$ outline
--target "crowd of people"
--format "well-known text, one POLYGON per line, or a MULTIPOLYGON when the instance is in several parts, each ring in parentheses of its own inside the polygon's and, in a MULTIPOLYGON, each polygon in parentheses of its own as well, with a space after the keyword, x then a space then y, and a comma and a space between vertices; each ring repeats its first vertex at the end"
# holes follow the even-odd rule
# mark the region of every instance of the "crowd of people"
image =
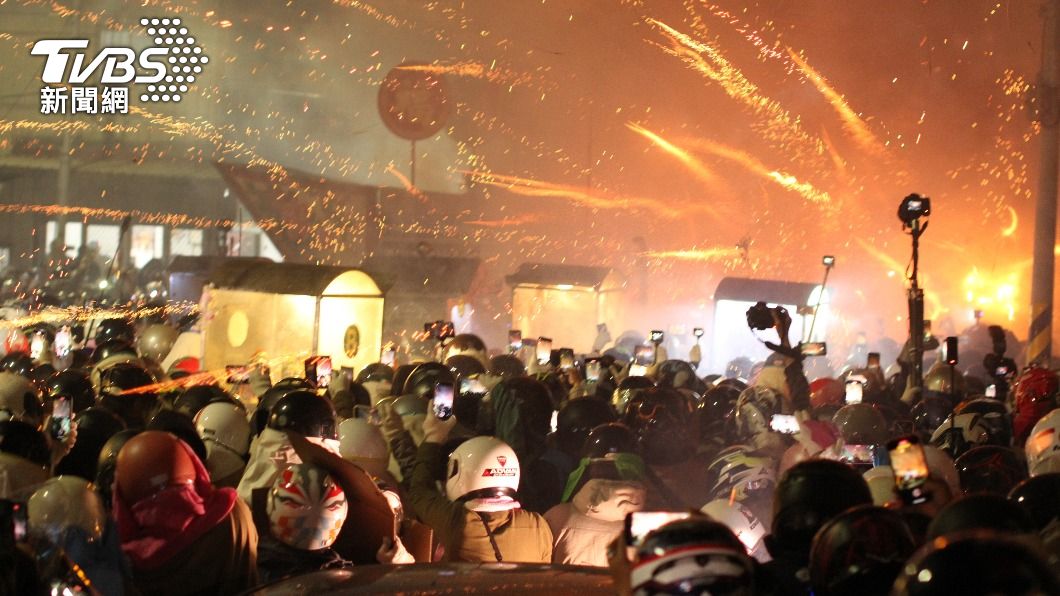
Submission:
POLYGON ((492 351, 474 334, 440 340, 435 359, 392 366, 379 363, 328 378, 272 378, 270 368, 255 361, 236 371, 204 371, 194 357, 162 367, 180 332, 164 318, 104 319, 56 351, 58 327, 44 322, 17 330, 0 363, 0 594, 74 593, 127 594, 236 594, 284 577, 349 566, 446 562, 554 564, 608 568, 617 594, 873 595, 880 594, 1060 594, 1060 376, 1042 365, 1018 369, 999 343, 987 379, 948 363, 929 338, 922 385, 908 343, 894 363, 859 362, 830 377, 806 378, 810 359, 787 339, 790 320, 777 308, 771 312, 780 341, 769 358, 699 377, 699 348, 682 361, 656 345, 651 366, 631 365, 632 355, 615 348, 570 359, 556 351, 540 361, 521 352, 492 351))

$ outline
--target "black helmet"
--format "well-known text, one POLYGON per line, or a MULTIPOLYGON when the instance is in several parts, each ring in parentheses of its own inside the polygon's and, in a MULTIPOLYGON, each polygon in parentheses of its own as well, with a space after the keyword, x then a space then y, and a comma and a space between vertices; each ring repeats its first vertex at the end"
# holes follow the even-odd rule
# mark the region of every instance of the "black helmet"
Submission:
POLYGON ((174 410, 192 418, 205 406, 217 402, 225 402, 237 405, 241 403, 221 388, 215 385, 194 385, 183 390, 173 403, 174 410))
POLYGON ((0 422, 0 453, 7 453, 27 460, 41 466, 51 467, 51 456, 46 437, 34 425, 18 420, 5 420, 0 422))
POLYGON ((58 464, 55 471, 55 475, 75 475, 93 483, 96 478, 99 453, 106 442, 115 434, 125 429, 125 424, 120 418, 108 410, 98 407, 90 407, 78 413, 74 419, 77 430, 76 440, 70 451, 58 464))
POLYGON ((259 435, 263 429, 267 426, 271 409, 282 397, 289 393, 300 390, 310 391, 313 389, 305 379, 290 377, 280 381, 265 391, 260 397, 256 408, 250 420, 251 431, 254 436, 259 435))
POLYGON ((625 412, 627 406, 635 394, 642 390, 654 387, 654 383, 646 377, 638 376, 629 376, 622 380, 614 391, 612 399, 612 405, 617 412, 625 412))
POLYGON ((145 430, 151 430, 168 432, 179 438, 191 448, 201 462, 206 462, 207 454, 206 445, 198 433, 195 423, 191 416, 175 410, 159 410, 148 423, 145 430))
POLYGON ((640 453, 648 464, 668 465, 683 461, 694 455, 695 437, 694 403, 686 396, 674 389, 653 387, 636 392, 627 405, 622 421, 636 436, 640 453))
POLYGON ((510 354, 501 354, 491 358, 490 363, 490 373, 506 379, 525 375, 526 371, 525 366, 519 358, 510 354))
POLYGON ((912 408, 911 413, 914 423, 914 428, 924 441, 928 441, 937 428, 943 423, 952 410, 952 406, 949 398, 935 397, 929 396, 922 399, 912 408))
POLYGON ((833 518, 819 530, 813 540, 810 557, 810 579, 814 596, 861 595, 887 594, 906 559, 915 551, 917 544, 911 531, 902 515, 896 511, 872 505, 864 505, 849 509, 833 518))
POLYGON ((395 371, 392 384, 391 395, 396 397, 402 395, 405 384, 409 376, 419 365, 419 362, 415 364, 404 364, 399 366, 395 371))
POLYGON ((479 360, 471 356, 464 354, 457 354, 446 359, 445 364, 455 374, 460 377, 468 377, 474 375, 485 373, 486 369, 479 360))
POLYGON ((427 400, 422 399, 414 395, 404 395, 393 399, 392 408, 398 415, 402 417, 414 415, 427 415, 427 400))
POLYGON ((95 484, 105 505, 109 508, 111 503, 112 489, 118 454, 128 440, 141 431, 130 429, 126 429, 118 432, 111 436, 104 444, 99 453, 96 468, 95 484))
POLYGON ((372 363, 367 366, 357 375, 356 382, 361 383, 369 381, 380 381, 393 382, 395 373, 394 368, 382 363, 372 363))
POLYGON ((956 460, 955 464, 959 474, 961 486, 966 494, 985 492, 1005 496, 1020 482, 1028 477, 1026 462, 1013 450, 1006 447, 988 445, 973 448, 956 460))
POLYGON ((427 362, 416 367, 408 377, 405 382, 402 394, 412 394, 422 399, 428 400, 433 397, 434 386, 440 383, 456 383, 456 377, 448 366, 435 362, 427 362))
POLYGON ((590 397, 584 397, 569 401, 559 411, 557 417, 557 429, 555 435, 558 449, 576 458, 582 451, 590 432, 601 425, 615 421, 617 417, 611 406, 605 401, 590 397))
POLYGON ((613 422, 600 425, 591 430, 585 440, 581 454, 581 458, 602 458, 611 453, 637 453, 636 438, 628 427, 620 423, 613 422))
POLYGON ((74 412, 85 410, 93 405, 96 397, 90 375, 80 369, 67 369, 50 378, 47 389, 47 394, 50 399, 60 395, 68 396, 71 400, 74 412))
POLYGON ((1051 522, 1060 517, 1060 473, 1048 473, 1031 477, 1021 482, 1009 493, 1008 497, 1029 515, 1037 530, 1042 530, 1051 522))
POLYGON ((331 439, 337 439, 336 428, 336 416, 332 405, 329 400, 307 390, 296 390, 281 397, 271 409, 268 424, 269 428, 281 431, 294 431, 308 437, 317 437, 331 439))
POLYGON ((699 426, 699 437, 701 441, 708 440, 719 442, 724 442, 726 429, 732 424, 736 406, 741 392, 735 385, 723 383, 708 390, 704 395, 697 408, 697 415, 699 426))
POLYGON ((987 531, 975 531, 945 540, 930 541, 916 553, 904 567, 893 587, 892 594, 898 596, 1002 595, 1059 594, 1060 590, 1056 577, 1046 562, 1043 555, 1023 541, 987 531))
POLYGON ((120 340, 131 345, 135 339, 135 332, 130 322, 123 318, 112 318, 105 319, 99 323, 95 331, 94 338, 97 346, 113 340, 120 340))
POLYGON ((788 469, 778 482, 773 503, 772 539, 778 547, 802 558, 808 557, 812 539, 817 531, 834 516, 854 506, 873 504, 872 495, 864 479, 853 468, 838 461, 822 459, 809 459, 801 462, 788 469))
POLYGON ((133 362, 121 362, 109 367, 100 372, 100 393, 116 395, 126 391, 154 385, 156 380, 151 373, 140 364, 133 362))
POLYGON ((845 443, 849 445, 880 445, 886 443, 889 438, 889 426, 882 412, 873 405, 866 403, 855 403, 845 405, 836 412, 833 421, 845 443))
POLYGON ((672 359, 662 362, 658 367, 655 374, 657 385, 661 387, 683 388, 695 390, 699 387, 699 379, 695 376, 695 371, 689 363, 679 360, 672 359))
POLYGON ((702 515, 695 515, 690 518, 669 523, 649 533, 637 547, 631 570, 630 586, 634 594, 754 594, 754 565, 743 544, 726 525, 702 515))
POLYGON ((28 354, 21 352, 12 352, 0 359, 0 372, 10 372, 24 377, 28 379, 31 372, 35 365, 34 361, 28 354))
POLYGON ((127 355, 130 359, 138 357, 133 344, 120 339, 114 339, 98 344, 92 354, 92 362, 97 363, 117 355, 127 355))
POLYGON ((929 539, 970 530, 981 529, 1002 533, 1021 534, 1033 532, 1035 528, 1028 514, 1012 501, 1002 496, 991 494, 981 493, 960 498, 947 504, 934 518, 929 526, 927 535, 929 539))

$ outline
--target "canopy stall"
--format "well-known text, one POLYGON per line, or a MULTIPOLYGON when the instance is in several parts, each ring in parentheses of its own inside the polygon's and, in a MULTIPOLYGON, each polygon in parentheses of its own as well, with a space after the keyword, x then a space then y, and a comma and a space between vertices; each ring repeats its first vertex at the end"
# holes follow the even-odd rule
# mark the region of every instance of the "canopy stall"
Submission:
POLYGON ((234 262, 221 265, 212 271, 210 282, 203 290, 203 365, 206 370, 218 370, 229 364, 244 364, 261 353, 274 362, 272 370, 273 381, 283 377, 304 375, 303 360, 310 355, 331 356, 335 370, 346 367, 356 371, 380 358, 384 306, 383 294, 372 277, 357 269, 299 264, 262 262, 258 263, 234 262))
POLYGON ((505 278, 512 289, 512 329, 521 330, 523 337, 530 338, 542 336, 552 338, 554 347, 570 347, 580 353, 590 352, 597 333, 596 324, 605 323, 612 324, 620 318, 621 294, 625 284, 621 277, 611 269, 598 267, 525 263, 513 274, 505 278))

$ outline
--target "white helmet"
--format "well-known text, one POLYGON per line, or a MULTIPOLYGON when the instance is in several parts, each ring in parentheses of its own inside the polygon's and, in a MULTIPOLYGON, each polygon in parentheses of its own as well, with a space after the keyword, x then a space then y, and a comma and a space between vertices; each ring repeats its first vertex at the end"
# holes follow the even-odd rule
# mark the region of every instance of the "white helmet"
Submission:
POLYGON ((1053 409, 1038 421, 1033 427, 1025 443, 1025 452, 1029 471, 1031 476, 1040 475, 1046 467, 1056 467, 1042 465, 1048 460, 1060 453, 1060 409, 1053 409))
POLYGON ((929 476, 946 484, 951 494, 954 499, 963 494, 960 482, 960 477, 953 458, 943 449, 930 445, 923 445, 925 457, 928 468, 929 476))
POLYGON ((339 452, 342 458, 354 464, 375 476, 380 476, 382 471, 386 469, 390 456, 385 439, 380 428, 363 419, 355 418, 349 418, 340 423, 338 428, 339 436, 339 452))
POLYGON ((243 409, 236 405, 228 402, 215 402, 204 407, 196 414, 195 421, 197 431, 208 448, 212 448, 211 443, 219 445, 240 456, 246 456, 250 445, 250 426, 243 409))
POLYGON ((43 533, 54 539, 60 539, 67 529, 75 527, 82 530, 89 541, 94 541, 101 538, 106 522, 106 513, 100 498, 94 489, 92 484, 79 477, 65 475, 48 479, 33 494, 28 501, 28 520, 30 528, 34 531, 43 533))
POLYGON ((29 380, 22 376, 11 372, 0 372, 0 420, 15 419, 22 420, 27 416, 26 407, 30 400, 39 401, 37 391, 29 380))
POLYGON ((740 503, 726 499, 716 499, 703 506, 701 512, 728 527, 744 545, 748 553, 757 558, 757 554, 764 548, 764 539, 768 530, 749 509, 740 503))
POLYGON ((468 509, 483 510, 470 502, 481 499, 513 499, 518 488, 520 477, 520 468, 518 459, 513 449, 501 440, 487 436, 478 436, 464 442, 450 455, 447 468, 446 493, 448 498, 453 501, 467 501, 468 509))

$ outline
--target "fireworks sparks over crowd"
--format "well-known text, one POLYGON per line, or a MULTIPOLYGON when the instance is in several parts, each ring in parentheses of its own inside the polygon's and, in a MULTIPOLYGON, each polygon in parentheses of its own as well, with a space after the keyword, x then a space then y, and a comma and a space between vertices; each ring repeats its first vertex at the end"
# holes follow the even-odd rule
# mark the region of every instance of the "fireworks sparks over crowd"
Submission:
MULTIPOLYGON (((57 133, 75 133, 115 155, 133 155, 128 167, 175 164, 211 170, 218 164, 267 171, 267 194, 279 205, 306 201, 304 222, 256 212, 253 223, 267 233, 297 236, 304 260, 336 264, 374 224, 366 215, 299 183, 288 171, 325 180, 403 189, 399 213, 385 225, 451 244, 450 252, 488 256, 498 278, 524 260, 612 266, 632 277, 648 258, 655 262, 650 283, 659 304, 707 299, 721 275, 812 281, 820 254, 836 254, 837 310, 847 315, 883 305, 857 296, 888 295, 887 309, 902 314, 908 243, 893 215, 898 199, 912 191, 933 196, 937 209, 921 263, 936 315, 967 326, 975 308, 1019 331, 1026 327, 1030 207, 1035 134, 1035 78, 1040 30, 1035 3, 938 0, 855 7, 843 2, 622 2, 586 4, 548 1, 502 10, 490 3, 370 2, 344 0, 249 10, 243 2, 218 6, 145 0, 132 13, 176 13, 197 30, 216 68, 199 79, 181 105, 133 109, 126 118, 51 119, 0 110, 0 151, 55 155, 57 133), (374 99, 384 78, 394 67, 444 78, 450 117, 436 135, 413 146, 419 175, 409 172, 409 143, 384 136, 374 99), (151 139, 136 147, 122 146, 125 137, 151 139)), ((5 11, 45 10, 51 31, 71 33, 81 27, 139 35, 135 21, 98 4, 0 0, 0 45, 25 59, 35 37, 3 27, 5 11)), ((30 205, 0 205, 0 212, 122 219, 201 228, 234 228, 248 222, 186 215, 180 209, 107 209, 91 206, 93 197, 75 197, 68 206, 42 195, 30 205)), ((10 89, 33 89, 34 70, 3 62, 0 71, 10 89)), ((899 336, 902 322, 887 313, 891 333, 899 336)))

